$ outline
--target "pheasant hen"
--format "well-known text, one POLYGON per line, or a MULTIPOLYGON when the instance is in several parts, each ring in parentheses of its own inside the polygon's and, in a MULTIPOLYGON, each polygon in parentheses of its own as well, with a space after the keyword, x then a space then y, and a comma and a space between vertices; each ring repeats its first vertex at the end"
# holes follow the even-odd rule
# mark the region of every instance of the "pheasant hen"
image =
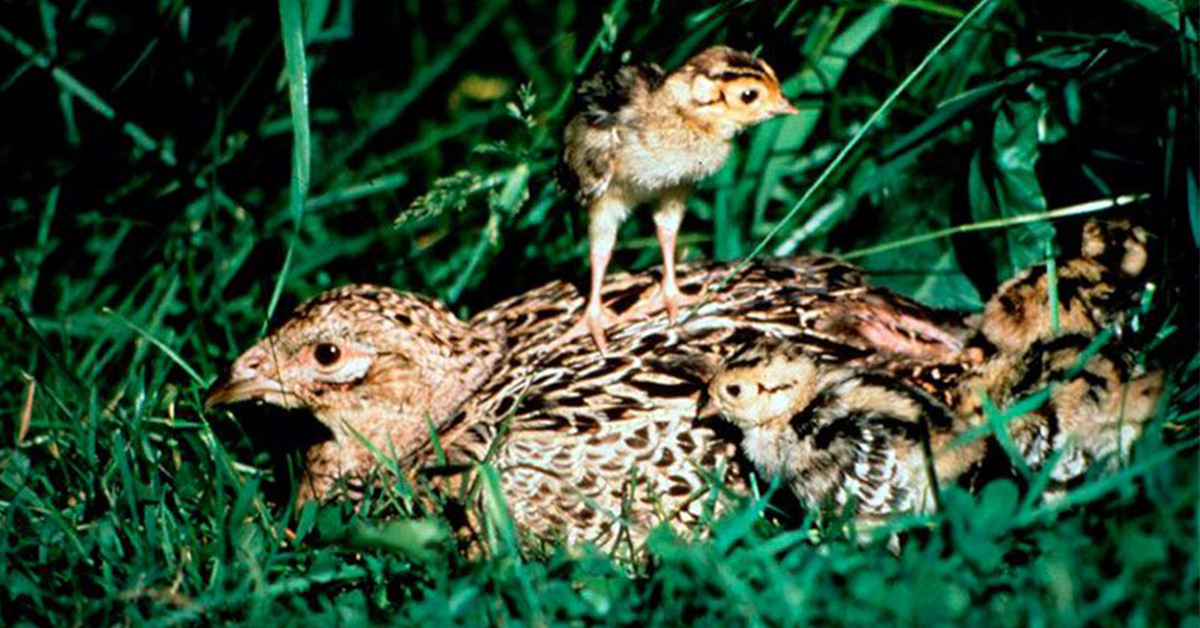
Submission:
MULTIPOLYGON (((430 423, 451 465, 487 461, 497 469, 502 489, 517 525, 534 537, 611 546, 623 531, 635 546, 650 528, 663 520, 684 531, 701 519, 707 476, 723 471, 725 486, 743 491, 746 467, 736 456, 736 443, 710 421, 696 420, 709 368, 760 337, 805 335, 812 351, 852 363, 905 352, 914 361, 947 362, 961 354, 966 331, 956 321, 864 283, 858 270, 830 258, 813 257, 750 264, 732 277, 730 264, 684 265, 680 270, 681 301, 699 309, 686 323, 672 326, 661 316, 642 317, 612 334, 607 355, 597 353, 586 336, 555 343, 585 305, 571 285, 555 282, 499 304, 463 323, 434 300, 377 286, 357 285, 332 290, 300 306, 289 319, 240 356, 208 394, 208 406, 252 401, 311 412, 333 435, 309 450, 300 499, 353 496, 378 463, 362 439, 395 458, 409 474, 439 461, 431 442, 430 423), (729 279, 729 289, 708 303, 698 298, 705 285, 729 279)), ((657 272, 614 278, 601 294, 606 306, 618 313, 661 312, 657 272)))

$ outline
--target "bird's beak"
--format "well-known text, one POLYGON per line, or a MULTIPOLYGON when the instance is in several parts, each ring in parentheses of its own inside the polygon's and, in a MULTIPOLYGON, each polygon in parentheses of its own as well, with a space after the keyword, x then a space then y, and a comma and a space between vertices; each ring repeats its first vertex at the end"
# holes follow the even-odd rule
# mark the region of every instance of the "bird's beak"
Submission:
POLYGON ((701 395, 698 404, 699 408, 697 414, 697 419, 713 419, 721 417, 720 409, 713 396, 706 390, 701 395))
POLYGON ((210 388, 204 402, 205 409, 211 409, 220 405, 257 400, 267 400, 268 396, 282 394, 285 390, 279 381, 260 372, 258 368, 267 363, 259 347, 254 347, 238 358, 225 374, 220 377, 210 388))
POLYGON ((799 113, 799 110, 786 99, 781 96, 780 100, 770 112, 774 115, 794 115, 799 113))

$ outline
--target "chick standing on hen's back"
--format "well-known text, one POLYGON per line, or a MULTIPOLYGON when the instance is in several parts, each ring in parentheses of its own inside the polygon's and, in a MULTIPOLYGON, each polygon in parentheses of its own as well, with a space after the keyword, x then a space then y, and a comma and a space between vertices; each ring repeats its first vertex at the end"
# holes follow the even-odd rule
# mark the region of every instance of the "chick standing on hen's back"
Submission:
POLYGON ((591 274, 590 293, 582 320, 566 333, 567 338, 586 330, 591 334, 602 354, 606 350, 604 328, 616 317, 601 304, 600 292, 620 225, 634 206, 657 199, 660 205, 653 216, 664 261, 663 302, 672 323, 678 318, 679 292, 675 279, 674 248, 691 184, 721 169, 728 155, 732 138, 740 131, 778 115, 798 113, 783 95, 773 68, 754 56, 721 45, 702 51, 669 75, 655 64, 629 65, 610 75, 599 74, 579 87, 581 110, 566 126, 561 178, 565 188, 576 190, 579 201, 588 209, 591 274))

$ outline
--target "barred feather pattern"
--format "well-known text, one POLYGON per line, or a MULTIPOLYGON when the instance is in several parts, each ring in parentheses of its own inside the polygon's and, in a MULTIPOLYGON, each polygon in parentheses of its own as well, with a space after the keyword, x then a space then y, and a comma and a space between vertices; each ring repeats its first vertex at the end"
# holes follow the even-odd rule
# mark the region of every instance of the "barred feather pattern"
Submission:
MULTIPOLYGON (((451 447, 455 455, 476 461, 485 457, 496 437, 505 438, 494 457, 514 519, 537 536, 612 545, 623 533, 636 542, 654 525, 666 521, 685 531, 700 521, 708 504, 705 476, 720 469, 724 485, 736 493, 744 492, 748 469, 736 452, 737 435, 714 428, 713 422, 697 415, 713 365, 758 338, 805 335, 814 350, 858 362, 877 354, 871 342, 847 327, 826 328, 850 303, 883 293, 867 286, 858 270, 830 258, 803 258, 748 265, 719 295, 703 295, 705 286, 713 286, 730 277, 728 265, 689 266, 681 271, 680 285, 688 306, 705 301, 691 318, 674 328, 668 325, 653 298, 659 279, 655 273, 616 277, 605 289, 605 303, 619 314, 632 313, 633 323, 612 333, 609 355, 601 356, 584 341, 546 350, 583 304, 564 284, 554 284, 500 304, 472 319, 472 325, 501 326, 509 339, 509 352, 493 377, 464 408, 466 429, 451 447), (653 306, 643 319, 633 310, 653 306)), ((714 507, 718 513, 727 503, 717 498, 714 507)))
POLYGON ((585 336, 557 343, 585 303, 572 285, 557 281, 500 303, 464 323, 433 300, 377 286, 346 286, 321 295, 296 310, 291 319, 242 355, 210 392, 209 404, 255 400, 294 409, 307 409, 332 432, 332 439, 309 450, 301 500, 358 495, 380 461, 376 452, 392 453, 407 473, 424 473, 451 490, 462 477, 430 469, 444 466, 428 428, 431 422, 450 467, 484 461, 498 469, 502 492, 516 524, 533 539, 589 541, 613 548, 621 538, 635 548, 651 528, 664 521, 684 533, 727 506, 727 498, 705 492, 715 477, 733 494, 744 492, 750 467, 737 453, 738 433, 701 412, 715 364, 764 337, 803 338, 812 355, 852 364, 886 361, 884 355, 932 367, 961 354, 962 325, 866 283, 858 269, 828 257, 803 257, 736 266, 718 263, 685 265, 679 269, 682 311, 696 310, 670 326, 659 298, 660 272, 617 276, 603 288, 603 303, 628 323, 612 331, 608 354, 597 353, 585 336), (315 346, 336 344, 346 361, 319 364, 315 346))
MULTIPOLYGON (((809 509, 838 513, 849 508, 861 523, 870 523, 899 512, 924 512, 933 508, 936 478, 955 478, 982 457, 983 449, 978 443, 955 447, 951 440, 969 426, 951 416, 950 409, 923 390, 920 379, 904 379, 905 373, 916 375, 935 372, 893 355, 890 360, 910 366, 890 369, 876 353, 864 361, 814 352, 810 340, 803 338, 780 339, 764 338, 723 363, 709 386, 717 410, 744 433, 742 449, 761 472, 780 477, 809 509), (926 445, 937 454, 934 464, 926 454, 926 445)), ((951 378, 943 385, 954 386, 951 378)))

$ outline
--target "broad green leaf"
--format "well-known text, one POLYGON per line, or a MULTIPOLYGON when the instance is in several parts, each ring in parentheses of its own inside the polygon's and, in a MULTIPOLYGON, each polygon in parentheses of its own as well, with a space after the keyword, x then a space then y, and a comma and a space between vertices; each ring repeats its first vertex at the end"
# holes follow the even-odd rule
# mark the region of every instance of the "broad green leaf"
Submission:
MULTIPOLYGON (((972 160, 968 182, 972 215, 977 221, 1043 212, 1047 209, 1035 168, 1040 154, 1038 142, 1038 125, 1042 115, 1042 102, 1031 98, 1003 99, 997 106, 990 145, 982 146, 972 160)), ((1009 277, 1043 259, 1044 243, 1054 235, 1053 227, 1047 222, 1036 222, 1014 227, 989 242, 999 261, 999 281, 1009 277)))

